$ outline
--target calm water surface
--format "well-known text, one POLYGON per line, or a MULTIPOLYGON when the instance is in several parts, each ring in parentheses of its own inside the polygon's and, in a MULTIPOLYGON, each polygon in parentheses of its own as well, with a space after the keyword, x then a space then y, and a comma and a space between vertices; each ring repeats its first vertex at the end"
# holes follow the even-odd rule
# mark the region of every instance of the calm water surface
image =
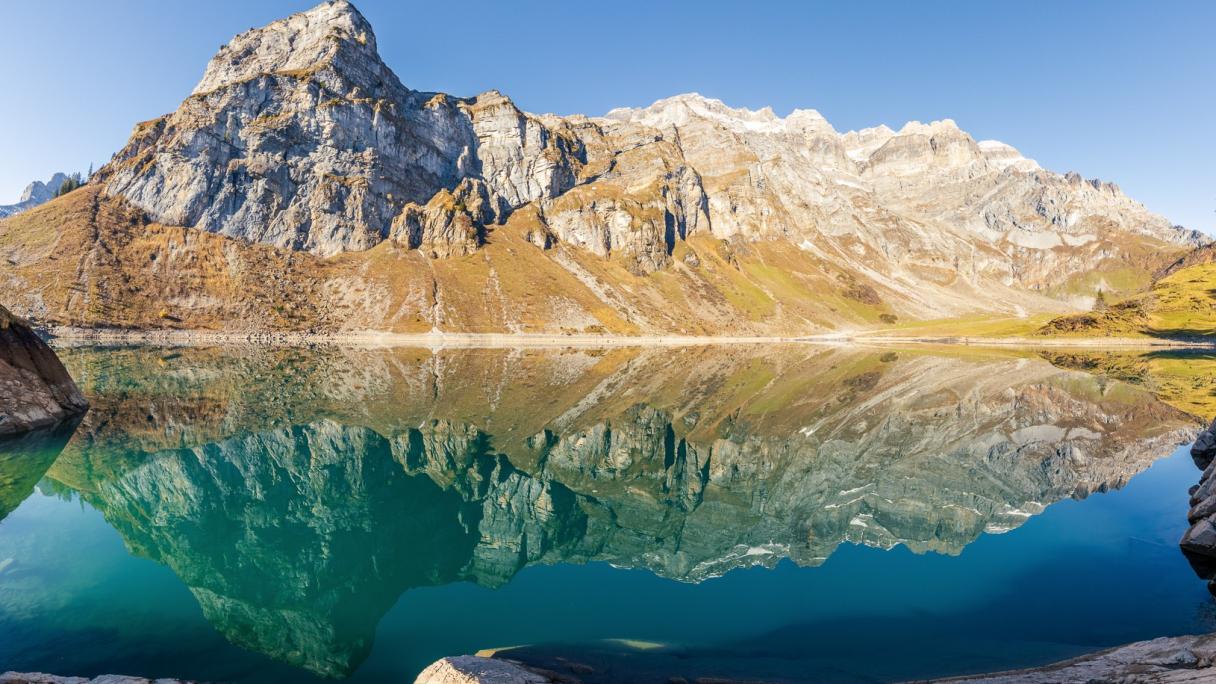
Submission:
POLYGON ((83 348, 62 353, 94 406, 79 426, 0 446, 0 669, 91 675, 114 672, 218 681, 408 681, 439 656, 528 644, 519 657, 579 659, 585 681, 666 681, 671 675, 743 677, 773 681, 880 681, 1026 666, 1138 639, 1216 629, 1216 609, 1175 545, 1186 526, 1186 491, 1199 475, 1180 445, 1195 427, 1196 389, 1180 397, 1178 378, 1212 376, 1211 359, 1171 360, 1170 378, 1127 372, 1128 364, 1019 352, 742 347, 671 350, 306 350, 83 348))

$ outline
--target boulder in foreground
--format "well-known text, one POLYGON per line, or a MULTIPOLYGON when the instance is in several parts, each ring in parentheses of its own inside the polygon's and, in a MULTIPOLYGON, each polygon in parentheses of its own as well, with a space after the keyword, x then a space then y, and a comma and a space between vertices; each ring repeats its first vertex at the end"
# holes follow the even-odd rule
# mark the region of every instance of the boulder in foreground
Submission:
POLYGON ((415 684, 550 684, 556 680, 507 660, 467 655, 440 659, 426 668, 415 680, 415 684))
POLYGON ((1216 656, 1216 634, 1193 636, 1166 637, 1134 643, 1093 654, 1083 656, 1044 667, 984 675, 967 676, 933 681, 960 684, 1060 684, 1068 682, 1118 682, 1122 684, 1193 684, 1216 681, 1216 668, 1212 665, 1216 656))
POLYGON ((0 307, 0 436, 17 434, 52 425, 86 410, 88 403, 54 352, 25 322, 0 307))
POLYGON ((188 684, 182 680, 172 679, 152 679, 119 675, 102 675, 95 678, 64 676, 60 676, 42 673, 28 673, 6 672, 0 675, 0 684, 188 684))

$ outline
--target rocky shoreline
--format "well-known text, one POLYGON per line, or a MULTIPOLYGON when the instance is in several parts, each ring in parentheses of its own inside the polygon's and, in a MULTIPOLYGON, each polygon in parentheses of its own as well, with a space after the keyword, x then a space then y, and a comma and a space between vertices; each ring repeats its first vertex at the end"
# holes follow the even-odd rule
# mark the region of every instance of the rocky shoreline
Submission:
POLYGON ((1216 477, 1212 477, 1216 469, 1216 419, 1211 426, 1199 435, 1190 452, 1196 465, 1203 470, 1199 483, 1190 489, 1190 509, 1188 513, 1188 521, 1191 525, 1180 541, 1181 549, 1198 575, 1208 581, 1208 590, 1216 596, 1216 477))
POLYGON ((89 344, 137 344, 193 346, 199 345, 250 344, 273 346, 357 345, 362 346, 408 346, 449 348, 686 346, 741 344, 834 344, 861 343, 879 345, 939 345, 1085 348, 1089 349, 1146 348, 1201 349, 1216 347, 1216 341, 1198 339, 1128 338, 1062 338, 932 336, 889 336, 878 330, 848 334, 832 333, 774 336, 620 335, 593 334, 495 333, 443 332, 412 333, 360 330, 338 332, 257 330, 237 331, 174 329, 87 328, 64 326, 49 326, 44 329, 47 336, 66 346, 89 344))
POLYGON ((183 679, 149 679, 145 677, 128 677, 124 674, 103 674, 98 677, 62 677, 56 674, 48 674, 41 672, 6 672, 0 675, 0 684, 194 684, 183 679))
POLYGON ((1061 684, 1075 682, 1098 684, 1193 684, 1216 681, 1216 634, 1167 637, 1134 643, 1042 667, 987 674, 921 681, 915 684, 1061 684))
MULTIPOLYGON (((1077 682, 1112 684, 1193 684, 1216 681, 1216 633, 1161 638, 1129 644, 1040 667, 985 674, 916 681, 905 684, 1061 684, 1077 682)), ((574 684, 581 681, 577 671, 557 672, 509 659, 478 656, 457 656, 436 661, 419 675, 414 684, 574 684)), ((714 678, 714 684, 732 684, 735 680, 714 678)), ((681 678, 672 678, 670 682, 687 682, 681 678)), ((698 679, 693 682, 711 681, 698 679)))

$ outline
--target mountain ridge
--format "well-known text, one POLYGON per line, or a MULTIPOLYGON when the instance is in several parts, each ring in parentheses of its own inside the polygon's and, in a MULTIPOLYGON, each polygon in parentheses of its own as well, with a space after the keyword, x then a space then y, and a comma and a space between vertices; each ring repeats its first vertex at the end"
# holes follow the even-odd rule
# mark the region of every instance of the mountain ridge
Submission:
MULTIPOLYGON (((409 90, 379 58, 371 25, 347 0, 336 0, 244 33, 223 46, 177 111, 137 126, 129 143, 94 177, 93 190, 110 215, 142 213, 136 223, 187 228, 236 240, 224 250, 246 251, 252 242, 318 258, 318 264, 347 259, 354 272, 331 278, 322 296, 336 310, 368 297, 368 273, 398 285, 375 285, 378 316, 335 315, 340 325, 392 330, 450 329, 452 319, 474 319, 486 298, 502 298, 488 326, 461 324, 455 331, 699 331, 800 333, 871 326, 893 318, 930 319, 977 313, 1012 316, 1087 310, 1099 292, 1129 293, 1150 283, 1150 274, 1207 239, 1175 227, 1109 184, 1046 171, 1005 143, 976 141, 950 120, 838 133, 819 113, 807 108, 780 118, 769 108, 751 112, 690 93, 596 117, 528 114, 496 90, 468 98, 409 90), (476 272, 442 283, 426 271, 467 270, 477 261, 476 272), (383 264, 375 248, 408 263, 383 264)), ((51 292, 35 271, 31 232, 63 232, 46 213, 36 221, 0 224, 0 254, 29 271, 9 277, 13 306, 30 315, 87 325, 114 323, 114 317, 83 315, 47 301, 51 292)), ((43 266, 62 280, 97 281, 79 250, 109 250, 94 243, 43 266)), ((158 322, 230 328, 258 323, 217 319, 194 303, 158 322)), ((108 289, 102 297, 127 320, 145 321, 147 312, 130 292, 108 289)), ((137 283, 153 278, 146 264, 119 263, 120 278, 137 283)), ((323 316, 293 322, 297 329, 331 328, 323 316)))

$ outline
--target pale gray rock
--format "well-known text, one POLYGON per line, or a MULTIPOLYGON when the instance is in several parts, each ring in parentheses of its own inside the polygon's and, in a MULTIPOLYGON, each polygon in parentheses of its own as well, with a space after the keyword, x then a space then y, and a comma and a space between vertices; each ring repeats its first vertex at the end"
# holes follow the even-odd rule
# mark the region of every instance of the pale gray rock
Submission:
POLYGON ((466 109, 479 141, 476 150, 479 174, 490 188, 510 206, 514 207, 536 200, 558 196, 575 185, 577 160, 583 155, 582 144, 573 132, 564 127, 552 131, 537 117, 523 113, 506 97, 497 91, 490 91, 475 98, 466 109))
POLYGON ((492 195, 483 181, 465 178, 452 192, 440 190, 423 207, 413 203, 407 204, 393 222, 390 235, 396 242, 408 248, 416 248, 433 259, 472 254, 483 242, 485 237, 485 225, 493 222, 509 210, 498 197, 492 195))
POLYGON ((103 675, 93 678, 69 676, 61 676, 42 673, 20 673, 11 671, 0 674, 0 684, 191 684, 185 680, 159 678, 155 679, 120 675, 103 675))
POLYGON ((0 206, 0 218, 13 215, 40 205, 53 199, 55 194, 68 179, 67 175, 61 172, 55 172, 48 181, 33 181, 24 189, 18 202, 14 204, 0 206))
POLYGON ((1166 684, 1195 684, 1216 681, 1216 634, 1191 636, 1166 637, 1134 643, 1040 668, 1027 669, 1000 673, 932 680, 939 683, 952 682, 958 684, 1067 684, 1071 683, 1166 684))
POLYGON ((335 0, 236 37, 213 58, 193 93, 174 114, 139 126, 129 143, 101 173, 108 192, 126 197, 158 221, 324 255, 369 248, 389 237, 393 220, 403 211, 413 212, 441 192, 453 192, 462 180, 483 178, 503 209, 560 192, 574 183, 569 156, 574 146, 494 92, 467 102, 442 94, 416 92, 405 87, 379 58, 371 26, 348 1, 335 0))
POLYGON ((476 135, 455 98, 407 90, 380 59, 370 25, 347 1, 337 0, 238 36, 215 56, 194 92, 174 114, 140 126, 130 142, 100 174, 109 193, 123 195, 158 221, 320 254, 369 248, 387 238, 391 221, 407 203, 425 203, 439 190, 453 187, 472 170, 476 135))
POLYGON ((415 680, 415 684, 551 684, 554 680, 514 662, 501 659, 466 655, 444 658, 427 667, 415 680))
POLYGON ((26 322, 13 316, 0 306, 0 437, 26 432, 58 423, 87 409, 87 402, 54 352, 37 335, 26 322))

